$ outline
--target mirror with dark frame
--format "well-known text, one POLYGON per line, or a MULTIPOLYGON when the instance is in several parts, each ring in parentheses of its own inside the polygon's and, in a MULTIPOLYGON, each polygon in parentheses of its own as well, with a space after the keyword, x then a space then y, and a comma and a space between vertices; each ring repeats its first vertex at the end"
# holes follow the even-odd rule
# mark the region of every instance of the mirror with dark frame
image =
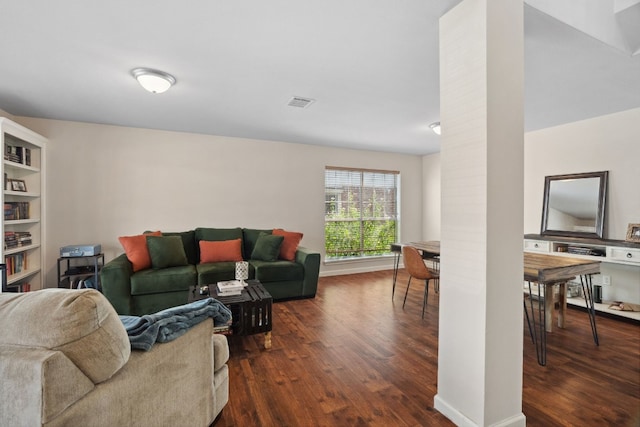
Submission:
POLYGON ((608 171, 603 172, 581 173, 551 176, 545 177, 545 181, 541 231, 541 235, 552 235, 572 237, 599 238, 604 238, 604 220, 605 214, 608 171))

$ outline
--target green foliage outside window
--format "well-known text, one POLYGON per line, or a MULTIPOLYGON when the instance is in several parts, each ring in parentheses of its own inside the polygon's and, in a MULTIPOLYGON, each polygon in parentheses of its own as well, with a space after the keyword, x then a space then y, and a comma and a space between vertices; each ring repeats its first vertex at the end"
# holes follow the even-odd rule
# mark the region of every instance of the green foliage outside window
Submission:
POLYGON ((347 199, 341 203, 337 202, 335 197, 331 197, 327 204, 325 211, 325 250, 327 259, 335 259, 390 254, 390 245, 396 241, 397 231, 397 220, 395 216, 395 208, 391 219, 385 212, 389 204, 377 197, 374 190, 371 195, 362 204, 354 202, 355 196, 348 192, 347 199))

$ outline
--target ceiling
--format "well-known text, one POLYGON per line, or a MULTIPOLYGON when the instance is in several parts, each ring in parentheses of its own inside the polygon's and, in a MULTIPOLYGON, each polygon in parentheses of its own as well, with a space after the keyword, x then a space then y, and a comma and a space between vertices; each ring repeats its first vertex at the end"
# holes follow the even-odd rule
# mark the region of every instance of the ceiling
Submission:
MULTIPOLYGON (((57 1, 35 0, 0 0, 0 108, 14 115, 320 145, 413 154, 439 152, 440 138, 430 131, 429 124, 439 120, 438 19, 460 0, 328 0, 311 2, 296 0, 214 0, 183 3, 164 0, 57 1), (132 77, 131 68, 151 67, 173 74, 178 83, 164 94, 152 94, 143 90, 132 77), (316 100, 305 109, 286 105, 294 95, 316 100)), ((528 0, 525 9, 525 128, 530 131, 640 106, 640 56, 613 46, 549 16, 542 0, 528 0)), ((640 6, 624 19, 640 22, 640 6)), ((633 3, 637 0, 605 0, 609 3, 633 3)), ((604 0, 580 0, 580 5, 604 0)))

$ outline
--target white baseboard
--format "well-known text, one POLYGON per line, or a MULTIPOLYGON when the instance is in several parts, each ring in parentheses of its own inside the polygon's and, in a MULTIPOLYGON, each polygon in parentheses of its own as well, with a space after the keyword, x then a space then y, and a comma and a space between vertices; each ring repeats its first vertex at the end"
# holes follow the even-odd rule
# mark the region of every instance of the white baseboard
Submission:
POLYGON ((338 269, 334 269, 326 271, 321 271, 319 275, 321 277, 326 277, 342 275, 362 273, 387 270, 391 270, 394 268, 387 266, 350 266, 346 265, 343 267, 338 269))
MULTIPOLYGON (((434 397, 434 408, 444 415, 459 427, 483 427, 485 424, 478 424, 468 418, 457 410, 437 394, 434 397)), ((525 414, 521 413, 495 423, 490 424, 491 427, 526 427, 526 419, 525 414)))

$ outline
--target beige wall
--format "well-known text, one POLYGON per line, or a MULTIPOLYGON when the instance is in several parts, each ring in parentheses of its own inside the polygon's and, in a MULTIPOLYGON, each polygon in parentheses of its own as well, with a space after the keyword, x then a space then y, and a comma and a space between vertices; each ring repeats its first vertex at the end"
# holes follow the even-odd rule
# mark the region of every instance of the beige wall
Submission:
MULTIPOLYGON (((422 232, 422 164, 419 156, 349 150, 288 143, 232 138, 20 117, 17 121, 50 139, 47 157, 47 286, 56 286, 55 264, 60 246, 85 243, 101 243, 108 260, 122 252, 117 236, 137 234, 147 229, 180 231, 199 227, 236 227, 269 228, 278 227, 304 232, 302 245, 322 252, 324 262, 324 169, 325 165, 400 170, 402 187, 401 202, 402 218, 401 235, 420 236, 422 232)), ((358 262, 346 262, 321 266, 321 274, 326 275, 391 268, 391 258, 358 262)))
POLYGON ((7 112, 1 109, 0 110, 0 115, 1 117, 5 117, 11 119, 11 120, 15 120, 15 117, 7 112))
MULTIPOLYGON (((607 206, 605 217, 605 238, 625 240, 628 223, 640 223, 640 108, 528 133, 525 137, 525 184, 524 188, 525 204, 524 219, 525 233, 539 233, 542 211, 544 177, 548 175, 601 171, 609 171, 607 206)), ((601 284, 603 275, 611 276, 611 284, 602 288, 603 300, 619 300, 640 304, 640 268, 630 266, 611 264, 602 264, 601 275, 594 277, 594 283, 601 284)))
MULTIPOLYGON (((532 132, 525 133, 524 178, 524 233, 540 233, 540 227, 545 176, 551 175, 609 170, 609 178, 605 238, 624 240, 628 223, 640 223, 640 108, 595 118, 532 132)), ((640 303, 640 269, 636 267, 606 264, 602 266, 602 275, 611 275, 611 286, 603 287, 603 299, 640 303)), ((436 190, 440 185, 440 176, 429 172, 427 168, 434 170, 439 168, 439 153, 423 158, 425 179, 424 202, 423 211, 427 212, 440 208, 440 197, 436 190)), ((423 229, 425 239, 435 238, 439 225, 439 215, 431 217, 425 214, 423 229)), ((600 283, 601 277, 596 276, 596 283, 600 283)))
MULTIPOLYGON (((440 154, 420 157, 201 135, 17 117, 17 121, 50 138, 48 160, 47 284, 55 286, 55 261, 60 245, 97 242, 102 244, 109 259, 121 252, 117 236, 151 228, 179 230, 202 225, 213 226, 282 227, 304 231, 303 245, 322 251, 324 243, 322 226, 323 208, 323 169, 325 165, 349 166, 401 170, 402 208, 401 240, 440 239, 440 154), (242 170, 234 160, 241 157, 242 170)), ((544 176, 563 173, 610 170, 607 221, 607 237, 623 240, 628 222, 640 222, 640 200, 638 196, 640 145, 638 141, 640 108, 525 134, 524 232, 539 232, 544 176)), ((322 275, 354 272, 390 267, 390 260, 344 263, 322 266, 322 275)), ((616 288, 616 275, 623 274, 622 281, 640 280, 635 269, 614 268, 612 289, 604 289, 605 295, 616 288)), ((640 303, 640 285, 637 290, 622 288, 618 297, 640 303)))
POLYGON ((539 233, 540 229, 544 184, 544 177, 550 175, 602 171, 609 171, 608 194, 605 229, 605 237, 612 239, 625 239, 628 223, 640 223, 640 108, 528 133, 525 136, 525 233, 539 233))

